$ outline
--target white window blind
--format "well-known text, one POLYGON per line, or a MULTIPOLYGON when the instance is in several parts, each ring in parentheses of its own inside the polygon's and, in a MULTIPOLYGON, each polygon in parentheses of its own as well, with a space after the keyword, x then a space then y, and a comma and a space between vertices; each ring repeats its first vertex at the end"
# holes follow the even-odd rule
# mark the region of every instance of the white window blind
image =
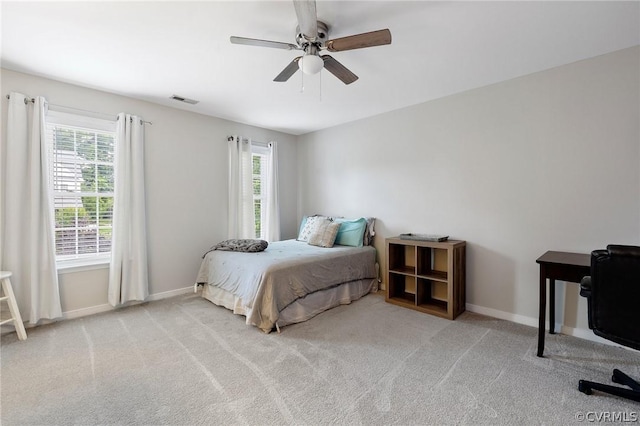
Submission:
POLYGON ((263 225, 266 221, 266 171, 267 155, 269 155, 268 149, 254 145, 252 148, 253 184, 253 193, 255 216, 255 238, 265 238, 263 225))
POLYGON ((50 181, 53 191, 53 203, 55 223, 56 256, 59 261, 108 257, 111 249, 111 245, 114 187, 115 122, 59 112, 50 111, 47 116, 46 136, 50 150, 50 181))

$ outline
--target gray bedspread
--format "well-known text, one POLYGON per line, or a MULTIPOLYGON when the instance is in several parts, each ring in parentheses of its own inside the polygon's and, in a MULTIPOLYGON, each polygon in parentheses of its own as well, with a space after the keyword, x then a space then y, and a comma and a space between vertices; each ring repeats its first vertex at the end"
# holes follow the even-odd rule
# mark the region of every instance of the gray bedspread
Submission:
POLYGON ((376 277, 375 262, 376 251, 372 246, 358 247, 336 246, 329 248, 316 247, 295 239, 271 243, 265 251, 254 253, 244 253, 221 251, 213 251, 207 254, 201 265, 196 282, 220 287, 240 298, 247 311, 247 323, 268 331, 273 328, 278 319, 279 312, 294 301, 311 293, 351 281, 376 277))

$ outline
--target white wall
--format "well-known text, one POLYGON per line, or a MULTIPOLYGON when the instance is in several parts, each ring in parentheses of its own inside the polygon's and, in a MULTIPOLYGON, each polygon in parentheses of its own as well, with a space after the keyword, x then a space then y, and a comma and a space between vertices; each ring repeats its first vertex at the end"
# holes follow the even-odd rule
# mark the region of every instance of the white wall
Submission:
MULTIPOLYGON (((538 312, 538 269, 535 259, 549 249, 588 253, 609 243, 640 244, 640 186, 639 159, 640 49, 636 47, 613 53, 299 137, 300 184, 299 215, 319 213, 377 217, 376 249, 383 258, 385 238, 404 232, 439 233, 467 241, 467 301, 475 310, 535 325, 538 312)), ((577 285, 568 284, 566 297, 558 302, 566 327, 586 329, 586 304, 577 294, 577 285)))
MULTIPOLYGON (((150 292, 152 296, 193 286, 203 252, 211 246, 227 237, 227 135, 238 134, 262 141, 276 140, 279 144, 279 164, 282 238, 291 238, 297 234, 297 157, 295 140, 293 136, 185 111, 161 106, 138 100, 2 69, 1 74, 2 100, 2 127, 6 129, 7 112, 5 95, 14 90, 30 96, 43 96, 52 104, 111 114, 126 112, 136 114, 154 123, 146 126, 146 192, 147 198, 150 292)), ((107 302, 108 269, 60 274, 60 284, 63 312, 90 312, 92 307, 103 307, 107 302)), ((2 139, 7 134, 2 131, 2 139)))
MULTIPOLYGON (((2 69, 1 78, 2 97, 11 91, 45 96, 50 103, 112 114, 124 111, 141 115, 155 124, 146 128, 148 233, 151 294, 158 295, 192 285, 203 251, 226 236, 226 135, 243 134, 258 140, 279 140, 283 238, 294 238, 301 214, 322 213, 350 216, 371 215, 378 217, 376 246, 384 254, 384 238, 403 232, 444 233, 467 241, 467 302, 475 309, 534 325, 537 314, 538 270, 534 260, 548 249, 588 253, 609 243, 640 244, 640 48, 636 47, 295 138, 288 135, 2 69)), ((107 269, 61 274, 63 311, 87 311, 106 304, 107 269)), ((560 297, 558 311, 567 327, 586 329, 586 306, 575 285, 568 285, 566 297, 560 297)), ((2 102, 2 127, 6 129, 6 107, 2 102)))

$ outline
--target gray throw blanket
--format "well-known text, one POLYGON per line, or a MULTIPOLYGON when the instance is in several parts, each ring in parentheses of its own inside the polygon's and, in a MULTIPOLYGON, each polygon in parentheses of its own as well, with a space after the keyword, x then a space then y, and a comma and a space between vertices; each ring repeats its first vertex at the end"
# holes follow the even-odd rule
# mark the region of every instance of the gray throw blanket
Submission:
POLYGON ((260 252, 265 250, 268 246, 268 242, 264 240, 256 239, 230 239, 221 242, 210 248, 202 257, 203 259, 210 252, 216 250, 228 251, 247 252, 260 252))

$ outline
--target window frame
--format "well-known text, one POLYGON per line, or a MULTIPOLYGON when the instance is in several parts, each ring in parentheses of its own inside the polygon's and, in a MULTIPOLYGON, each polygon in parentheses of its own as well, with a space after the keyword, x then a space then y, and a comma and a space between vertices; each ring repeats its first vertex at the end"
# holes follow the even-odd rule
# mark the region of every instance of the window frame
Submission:
MULTIPOLYGON (((49 126, 58 126, 70 128, 76 130, 82 130, 92 132, 113 134, 114 146, 113 152, 114 156, 113 163, 108 163, 113 166, 115 179, 115 145, 117 141, 116 129, 117 125, 116 120, 109 120, 54 110, 49 110, 46 115, 46 140, 50 156, 49 161, 49 174, 48 178, 51 194, 52 216, 55 222, 55 198, 62 193, 54 190, 54 168, 56 161, 53 148, 53 141, 49 126)), ((109 266, 112 251, 107 252, 70 255, 62 257, 56 254, 56 268, 62 272, 73 272, 81 270, 87 270, 105 268, 109 266)), ((115 197, 115 186, 114 191, 103 195, 94 195, 98 197, 103 196, 115 197)), ((95 159, 93 164, 97 166, 103 162, 95 159)), ((96 216, 96 224, 100 230, 99 219, 96 216)), ((95 194, 101 194, 96 187, 95 194)), ((54 239, 56 230, 54 221, 54 239)))

